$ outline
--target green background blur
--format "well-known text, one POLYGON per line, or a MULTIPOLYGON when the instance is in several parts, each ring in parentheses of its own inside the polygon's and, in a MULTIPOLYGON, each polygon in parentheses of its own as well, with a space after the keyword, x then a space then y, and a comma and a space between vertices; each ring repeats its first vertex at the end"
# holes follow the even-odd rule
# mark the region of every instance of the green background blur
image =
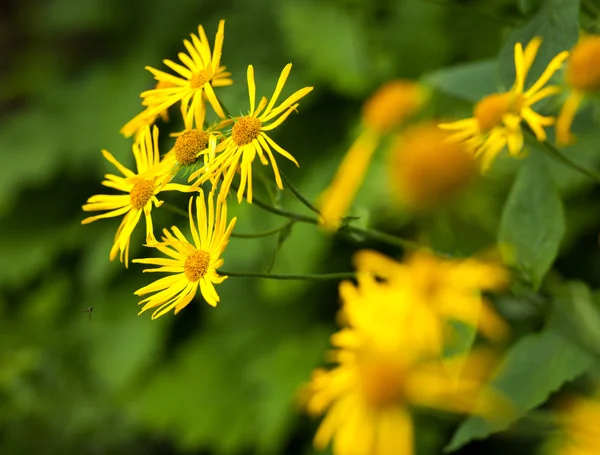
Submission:
MULTIPOLYGON (((273 137, 300 161, 299 170, 286 161, 280 165, 306 196, 314 200, 327 185, 357 129, 362 101, 381 83, 395 77, 417 78, 440 67, 497 56, 508 31, 540 2, 502 0, 458 1, 416 0, 228 0, 224 1, 6 0, 0 3, 0 453, 5 454, 164 454, 313 454, 310 441, 317 423, 298 412, 296 393, 326 353, 337 307, 337 285, 231 278, 217 288, 222 300, 215 310, 197 299, 176 317, 170 314, 152 322, 149 314, 139 315, 134 291, 152 280, 134 263, 128 270, 107 258, 118 220, 104 220, 83 227, 81 206, 90 195, 104 192, 99 181, 110 168, 99 152, 103 147, 131 166, 131 141, 119 136, 119 128, 140 110, 139 92, 154 86, 145 64, 164 69, 161 60, 184 50, 182 40, 203 23, 212 44, 219 18, 226 19, 223 62, 232 71, 235 85, 218 92, 233 115, 247 110, 245 66, 254 64, 259 94, 270 96, 283 65, 294 63, 285 93, 311 84, 315 89, 273 137), (82 309, 95 306, 90 322, 82 309)), ((225 253, 225 270, 262 271, 313 273, 350 270, 354 243, 328 237, 311 225, 296 225, 280 249, 274 236, 257 240, 232 239, 225 253)), ((445 246, 464 234, 472 242, 461 247, 467 252, 492 243, 507 186, 501 183, 471 197, 462 223, 445 213, 441 220, 424 222, 432 239, 445 246)), ((381 215, 381 195, 387 191, 384 159, 378 158, 357 204, 362 218, 396 231, 415 229, 402 214, 400 224, 381 215)), ((419 454, 438 454, 459 420, 427 419, 417 430, 419 454)), ((278 226, 284 221, 233 199, 231 211, 238 216, 237 232, 250 233, 278 226)), ((504 452, 513 444, 500 438, 468 447, 459 453, 504 452)), ((184 230, 187 222, 162 209, 154 212, 156 230, 176 223, 184 230)), ((439 99, 440 113, 462 112, 469 105, 450 99, 439 99)), ((173 144, 167 133, 182 128, 177 124, 160 130, 163 153, 173 144)), ((131 257, 144 255, 139 227, 132 241, 131 257)), ((594 232, 590 213, 586 212, 579 232, 594 232)), ((282 206, 302 210, 287 193, 279 196, 282 206)), ((168 194, 166 200, 185 209, 187 198, 168 194)), ((527 438, 514 443, 521 453, 531 453, 527 438)))

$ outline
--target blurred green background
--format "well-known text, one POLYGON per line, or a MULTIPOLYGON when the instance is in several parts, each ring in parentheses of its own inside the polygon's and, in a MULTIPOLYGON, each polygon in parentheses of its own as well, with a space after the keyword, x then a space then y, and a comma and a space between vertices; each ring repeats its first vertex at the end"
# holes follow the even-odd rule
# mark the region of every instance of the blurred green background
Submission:
MULTIPOLYGON (((496 57, 511 27, 524 22, 540 2, 504 0, 227 0, 223 1, 5 0, 0 3, 0 273, 0 454, 313 454, 310 441, 317 423, 298 412, 296 393, 326 352, 338 304, 336 283, 317 284, 231 278, 218 288, 222 301, 215 310, 197 299, 176 317, 171 314, 151 322, 149 313, 139 316, 134 291, 152 280, 134 263, 128 270, 107 258, 118 220, 104 220, 83 227, 81 206, 90 195, 104 192, 99 181, 110 168, 99 152, 104 147, 125 163, 132 164, 131 141, 119 136, 119 128, 140 110, 139 92, 154 86, 145 64, 163 69, 161 61, 183 50, 182 40, 203 24, 212 43, 219 18, 226 19, 223 62, 232 71, 235 85, 219 92, 232 114, 247 110, 245 68, 254 64, 259 94, 269 96, 285 63, 295 64, 286 91, 313 84, 315 88, 274 137, 301 162, 299 170, 287 162, 280 165, 307 197, 315 199, 328 184, 357 129, 362 101, 381 83, 395 77, 419 78, 439 68, 458 63, 496 57), (81 311, 94 305, 92 320, 81 311)), ((355 243, 329 237, 309 225, 296 225, 277 253, 277 238, 255 240, 233 239, 225 251, 225 269, 235 271, 276 271, 282 273, 314 273, 350 270, 355 243)), ((484 184, 461 204, 420 222, 431 241, 445 248, 471 252, 493 242, 511 170, 484 184)), ((384 154, 380 153, 357 203, 360 215, 385 229, 413 233, 416 227, 405 215, 381 216, 381 195, 387 191, 384 154)), ((418 429, 419 454, 439 453, 458 420, 426 420, 418 429)), ((231 211, 238 216, 237 232, 250 233, 280 225, 282 221, 251 206, 232 203, 231 211)), ((579 208, 579 233, 594 233, 599 208, 579 208)), ((442 95, 436 100, 440 115, 467 111, 470 104, 442 95)), ((504 452, 511 443, 498 439, 464 449, 461 453, 504 452)), ((156 229, 176 224, 185 229, 186 221, 163 210, 154 211, 156 229)), ((167 133, 182 128, 177 124, 160 129, 163 153, 173 144, 167 133)), ((132 241, 131 257, 144 255, 139 227, 132 241)), ((302 209, 286 192, 279 201, 285 207, 302 209)), ((166 201, 185 208, 187 198, 167 194, 166 201)), ((526 441, 518 440, 519 453, 531 453, 526 441)))

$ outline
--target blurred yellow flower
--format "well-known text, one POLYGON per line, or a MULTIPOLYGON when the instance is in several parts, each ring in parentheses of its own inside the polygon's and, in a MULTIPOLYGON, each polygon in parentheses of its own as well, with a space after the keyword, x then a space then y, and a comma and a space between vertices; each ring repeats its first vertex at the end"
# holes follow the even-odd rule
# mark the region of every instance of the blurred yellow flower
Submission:
MULTIPOLYGON (((139 141, 143 135, 145 127, 154 125, 159 116, 165 123, 169 121, 168 107, 154 115, 148 116, 145 110, 137 115, 121 129, 121 133, 126 137, 134 136, 135 143, 139 141)), ((175 86, 171 83, 166 81, 158 81, 155 86, 155 89, 169 88, 175 86)))
POLYGON ((516 74, 515 82, 510 91, 488 95, 476 104, 474 111, 474 117, 450 123, 441 124, 439 127, 456 132, 451 136, 453 140, 464 142, 473 155, 482 158, 482 170, 487 170, 496 156, 507 146, 511 156, 517 156, 523 151, 523 134, 520 123, 524 120, 532 130, 539 141, 545 141, 547 137, 544 127, 554 124, 554 118, 538 114, 533 108, 536 103, 559 92, 559 86, 544 86, 561 66, 568 56, 568 51, 563 51, 554 57, 537 81, 525 91, 525 82, 529 71, 535 59, 542 41, 539 36, 529 42, 524 51, 521 43, 515 43, 514 55, 516 74))
POLYGON ((546 451, 554 455, 597 455, 600 451, 600 428, 597 423, 600 421, 600 401, 596 398, 572 397, 565 403, 564 403, 557 416, 557 422, 561 430, 559 434, 549 440, 545 447, 546 451))
POLYGON ((164 183, 164 168, 159 165, 158 129, 155 125, 150 133, 150 127, 146 125, 144 134, 139 141, 133 144, 133 153, 136 164, 137 174, 121 164, 107 150, 102 150, 103 156, 120 171, 123 177, 107 173, 102 185, 128 194, 119 195, 111 194, 96 195, 89 198, 83 207, 83 211, 91 211, 108 210, 107 213, 86 218, 81 223, 87 224, 102 218, 115 217, 125 215, 117 231, 114 244, 109 255, 112 261, 120 250, 120 260, 128 267, 128 257, 130 237, 143 212, 146 220, 146 243, 155 243, 151 214, 152 206, 158 207, 163 203, 155 197, 159 192, 173 190, 185 192, 191 191, 191 187, 172 183, 164 183))
POLYGON ((353 201, 363 181, 373 154, 381 139, 381 135, 389 132, 399 126, 422 106, 426 98, 424 90, 419 84, 406 80, 394 80, 383 85, 365 102, 362 113, 363 131, 350 147, 330 185, 323 193, 320 198, 319 207, 321 213, 320 224, 327 230, 333 231, 338 229, 342 220, 353 201))
MULTIPOLYGON (((508 326, 482 297, 482 291, 502 290, 508 283, 508 274, 501 266, 471 258, 456 260, 443 259, 426 252, 416 252, 403 262, 398 262, 380 253, 370 250, 361 250, 355 256, 354 260, 357 271, 369 273, 386 280, 390 285, 404 290, 412 304, 421 306, 430 312, 431 323, 440 326, 436 329, 439 334, 444 331, 445 323, 449 320, 459 321, 478 328, 481 333, 491 340, 500 341, 508 335, 508 326)), ((438 341, 438 351, 441 351, 443 339, 438 341)))
POLYGON ((426 336, 415 337, 421 329, 430 334, 428 328, 420 325, 423 321, 413 318, 420 313, 412 311, 414 303, 406 298, 399 299, 397 294, 384 295, 373 280, 363 276, 357 289, 348 282, 342 283, 340 290, 348 327, 332 336, 332 344, 337 347, 330 359, 337 363, 332 370, 316 370, 310 383, 303 392, 307 410, 314 415, 326 414, 314 438, 315 447, 322 451, 331 441, 334 455, 381 455, 398 454, 409 455, 413 453, 413 426, 410 410, 412 406, 426 407, 450 412, 471 413, 488 416, 493 414, 501 401, 500 397, 483 384, 491 364, 485 355, 476 355, 452 359, 466 363, 463 376, 457 381, 450 377, 448 368, 436 357, 429 356, 419 340, 425 341, 426 336))
POLYGON ((295 92, 276 107, 275 107, 293 65, 289 64, 283 69, 274 92, 267 105, 267 98, 263 96, 256 107, 256 89, 254 77, 254 69, 252 65, 248 66, 247 75, 250 109, 248 115, 235 118, 230 136, 225 139, 221 146, 223 150, 212 162, 209 170, 201 169, 190 175, 190 180, 198 179, 194 185, 198 186, 208 180, 212 180, 222 177, 219 198, 225 198, 228 193, 236 171, 240 170, 241 180, 237 193, 238 203, 242 201, 247 187, 247 201, 252 204, 252 164, 257 155, 263 165, 268 165, 270 161, 278 188, 284 189, 275 158, 271 148, 281 155, 298 165, 294 157, 271 139, 266 133, 276 128, 283 123, 286 119, 298 106, 298 101, 312 91, 314 87, 305 87, 295 92))
POLYGON ((227 225, 227 205, 218 199, 214 204, 213 192, 209 193, 207 207, 202 189, 196 200, 195 214, 193 210, 193 197, 189 202, 189 221, 193 243, 190 243, 176 226, 171 227, 172 233, 168 229, 163 230, 162 242, 146 245, 157 250, 170 258, 136 259, 132 262, 160 266, 153 269, 147 269, 143 272, 166 272, 170 274, 136 291, 135 295, 142 296, 152 293, 153 295, 144 299, 139 303, 144 305, 140 314, 149 309, 158 307, 151 316, 153 320, 174 309, 176 314, 191 302, 198 290, 209 305, 216 306, 220 299, 213 285, 222 283, 227 277, 219 275, 216 270, 225 262, 221 257, 236 221, 234 217, 227 225))
POLYGON ((468 185, 477 170, 474 160, 469 155, 462 143, 448 141, 449 133, 440 129, 434 123, 425 123, 408 128, 398 136, 391 150, 390 171, 390 182, 393 194, 402 204, 413 210, 426 210, 453 195, 468 185))
POLYGON ((120 132, 128 137, 135 133, 140 122, 154 120, 157 115, 177 102, 182 101, 182 113, 185 118, 191 110, 192 114, 198 111, 200 104, 204 104, 206 98, 220 118, 225 118, 225 114, 218 100, 213 88, 231 85, 230 73, 226 72, 226 67, 220 65, 224 36, 224 20, 220 20, 212 54, 210 50, 208 39, 202 26, 198 26, 198 36, 191 34, 191 42, 185 38, 183 42, 189 54, 179 53, 178 56, 183 66, 170 60, 163 60, 164 64, 178 74, 177 76, 147 66, 146 69, 152 73, 156 80, 165 84, 154 89, 142 93, 143 103, 147 108, 123 127, 120 132))
POLYGON ((558 117, 556 125, 556 137, 558 144, 565 145, 572 143, 574 139, 570 131, 572 123, 576 113, 584 99, 591 94, 596 93, 600 90, 600 49, 600 35, 584 36, 572 50, 566 68, 566 80, 570 90, 570 94, 563 105, 558 117))

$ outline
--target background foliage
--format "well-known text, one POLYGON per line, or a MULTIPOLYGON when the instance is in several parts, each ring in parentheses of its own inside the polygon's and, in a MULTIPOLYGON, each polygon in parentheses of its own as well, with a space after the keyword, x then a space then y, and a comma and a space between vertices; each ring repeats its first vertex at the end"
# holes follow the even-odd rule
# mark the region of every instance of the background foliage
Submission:
MULTIPOLYGON (((156 66, 182 49, 181 40, 202 23, 212 37, 219 19, 226 18, 224 62, 233 73, 234 86, 221 92, 227 105, 246 109, 245 66, 255 65, 259 93, 268 94, 285 63, 295 63, 287 90, 313 84, 316 89, 277 134, 277 141, 296 156, 302 167, 282 166, 304 195, 314 200, 327 185, 355 133, 363 100, 381 83, 395 77, 420 78, 434 89, 434 112, 441 118, 469 114, 471 103, 511 82, 511 50, 514 42, 542 33, 549 43, 541 65, 577 40, 580 2, 573 0, 231 0, 223 1, 11 0, 0 3, 0 152, 0 453, 101 453, 313 454, 310 442, 316 424, 297 412, 296 393, 326 352, 337 306, 337 285, 232 278, 219 288, 222 302, 216 310, 196 301, 176 317, 166 316, 152 323, 146 315, 138 317, 134 290, 150 282, 135 263, 129 270, 107 260, 117 220, 81 227, 81 206, 89 195, 101 193, 100 178, 109 169, 99 151, 105 147, 120 159, 130 159, 130 142, 119 135, 119 128, 139 110, 139 92, 153 85, 145 65, 156 66), (82 310, 94 305, 91 322, 82 310)), ((527 379, 532 368, 557 366, 546 373, 539 371, 538 383, 519 390, 523 413, 541 404, 566 381, 577 377, 594 363, 588 348, 598 349, 599 331, 590 318, 597 317, 595 288, 600 287, 599 220, 598 190, 584 177, 532 151, 527 161, 499 160, 492 173, 459 200, 434 213, 416 219, 389 207, 385 150, 380 150, 355 207, 363 222, 401 234, 419 236, 440 250, 465 255, 487 248, 499 238, 517 244, 516 258, 525 278, 495 304, 514 327, 516 337, 540 329, 550 312, 556 312, 542 332, 520 339, 509 352, 510 375, 497 379, 509 391, 527 379), (538 366, 528 362, 537 355, 538 366)), ((226 269, 307 273, 349 271, 356 243, 327 236, 313 227, 296 225, 279 249, 275 237, 256 240, 233 239, 225 253, 226 269)), ((518 431, 467 446, 459 453, 506 452, 529 454, 537 438, 518 431)), ((600 164, 592 109, 586 110, 575 126, 582 139, 569 150, 570 156, 591 166, 600 164)), ((437 419, 418 426, 419 453, 439 453, 460 421, 437 419)), ((257 232, 283 222, 245 204, 236 208, 239 232, 257 232)), ((453 436, 454 447, 493 430, 470 420, 453 436)), ((167 211, 155 211, 157 227, 180 221, 167 211)), ((288 193, 278 195, 280 205, 300 208, 288 193)), ((141 242, 133 238, 132 257, 141 254, 141 242)), ((164 152, 170 142, 163 131, 164 152)))

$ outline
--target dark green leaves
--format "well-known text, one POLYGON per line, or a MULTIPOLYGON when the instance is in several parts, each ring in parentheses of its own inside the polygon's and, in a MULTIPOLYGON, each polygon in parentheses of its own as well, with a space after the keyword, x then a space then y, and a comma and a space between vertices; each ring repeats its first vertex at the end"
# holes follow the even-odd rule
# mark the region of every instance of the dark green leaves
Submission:
POLYGON ((514 264, 536 289, 556 258, 565 227, 562 202, 551 178, 540 155, 533 151, 532 155, 525 161, 516 178, 503 211, 499 235, 499 242, 505 251, 505 260, 514 264))
POLYGON ((529 411, 544 403, 550 394, 559 389, 564 383, 573 379, 582 373, 590 366, 592 359, 588 353, 555 330, 548 328, 542 332, 524 337, 511 348, 491 384, 505 395, 513 404, 516 412, 509 417, 489 422, 477 417, 470 417, 458 428, 446 450, 452 451, 475 439, 482 439, 493 433, 507 429, 512 423, 529 411))
POLYGON ((483 60, 478 62, 469 63, 439 70, 428 75, 424 78, 424 82, 432 85, 439 90, 447 94, 469 101, 477 102, 483 97, 497 90, 496 64, 496 60, 483 60))

